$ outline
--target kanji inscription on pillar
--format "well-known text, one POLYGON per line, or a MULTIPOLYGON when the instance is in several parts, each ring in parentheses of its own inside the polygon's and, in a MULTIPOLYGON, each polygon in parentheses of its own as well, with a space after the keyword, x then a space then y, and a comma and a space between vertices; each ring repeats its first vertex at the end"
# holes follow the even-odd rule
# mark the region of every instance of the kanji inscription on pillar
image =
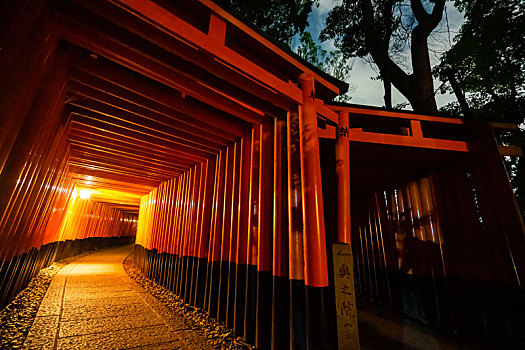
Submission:
POLYGON ((336 304, 338 343, 339 350, 359 349, 359 344, 356 301, 355 296, 355 292, 353 266, 353 260, 351 248, 350 244, 336 243, 332 245, 333 253, 335 300, 336 304))

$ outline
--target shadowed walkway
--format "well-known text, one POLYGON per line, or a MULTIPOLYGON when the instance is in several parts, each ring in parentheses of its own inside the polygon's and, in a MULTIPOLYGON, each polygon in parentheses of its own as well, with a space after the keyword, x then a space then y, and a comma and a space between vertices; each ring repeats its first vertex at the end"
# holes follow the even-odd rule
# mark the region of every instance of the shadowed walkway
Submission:
POLYGON ((126 349, 130 348, 149 349, 206 349, 211 347, 197 334, 189 330, 179 316, 170 314, 166 308, 129 277, 123 269, 122 262, 132 251, 132 245, 102 251, 80 258, 60 271, 54 278, 39 309, 37 316, 26 340, 25 347, 31 349, 126 349))
POLYGON ((362 299, 358 299, 359 336, 360 340, 361 350, 378 350, 389 349, 394 350, 399 349, 408 350, 425 349, 432 350, 436 349, 441 350, 476 349, 489 349, 485 344, 481 343, 479 339, 471 337, 463 338, 418 324, 392 311, 373 304, 370 302, 362 299))

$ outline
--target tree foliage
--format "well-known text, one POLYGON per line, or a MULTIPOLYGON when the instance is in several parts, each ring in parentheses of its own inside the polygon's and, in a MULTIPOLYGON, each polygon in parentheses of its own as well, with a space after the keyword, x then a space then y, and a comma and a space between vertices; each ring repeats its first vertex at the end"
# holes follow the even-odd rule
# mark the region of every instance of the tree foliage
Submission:
MULTIPOLYGON (((351 67, 340 51, 328 52, 319 45, 315 43, 310 32, 306 31, 308 23, 308 17, 314 5, 318 5, 318 0, 254 0, 250 1, 240 0, 218 0, 225 6, 243 16, 250 22, 270 36, 291 48, 293 38, 299 35, 299 43, 295 49, 298 55, 317 67, 322 70, 341 80, 346 80, 349 76, 351 67)), ((339 101, 347 101, 351 98, 348 94, 335 98, 339 101)))
MULTIPOLYGON (((455 5, 464 12, 465 20, 452 48, 442 56, 442 63, 435 69, 441 80, 446 81, 445 69, 449 68, 453 69, 460 85, 466 94, 472 117, 479 119, 509 121, 521 123, 525 122, 525 41, 525 15, 523 11, 525 3, 523 0, 456 0, 455 5)), ((520 207, 525 215, 525 158, 505 157, 505 163, 520 207)), ((501 144, 510 143, 525 146, 523 130, 499 135, 501 144)), ((445 107, 446 110, 453 111, 456 115, 462 112, 456 102, 445 107)))
MULTIPOLYGON (((321 46, 315 43, 310 32, 306 31, 301 34, 299 44, 296 49, 297 54, 320 69, 340 80, 344 81, 349 78, 352 67, 346 60, 341 51, 337 50, 329 52, 321 47, 321 46)), ((343 95, 337 96, 335 100, 339 102, 347 102, 351 99, 350 95, 347 93, 343 95)))
POLYGON ((428 44, 427 39, 441 21, 444 8, 445 0, 343 0, 342 4, 331 10, 327 19, 326 27, 321 34, 322 40, 335 39, 335 44, 343 53, 347 57, 363 57, 370 56, 379 69, 381 77, 385 83, 385 88, 391 82, 409 101, 415 111, 431 113, 437 111, 437 106, 435 101, 428 44), (404 52, 410 50, 411 66, 406 68, 403 62, 395 61, 404 52))
POLYGON ((308 17, 312 9, 313 5, 318 3, 318 0, 252 0, 248 1, 244 0, 218 0, 219 3, 240 14, 250 22, 273 38, 284 44, 290 46, 292 38, 297 34, 303 32, 308 24, 308 17))
POLYGON ((296 53, 303 58, 317 67, 323 69, 329 53, 320 46, 316 44, 312 37, 311 32, 306 31, 301 34, 299 44, 296 49, 296 53))
POLYGON ((456 0, 455 5, 464 12, 466 20, 455 39, 453 47, 443 55, 441 64, 435 69, 441 80, 446 81, 445 69, 452 68, 455 72, 462 89, 467 93, 467 98, 473 114, 478 118, 499 119, 523 122, 525 118, 525 43, 523 39, 525 35, 525 16, 523 12, 525 2, 521 0, 456 0))

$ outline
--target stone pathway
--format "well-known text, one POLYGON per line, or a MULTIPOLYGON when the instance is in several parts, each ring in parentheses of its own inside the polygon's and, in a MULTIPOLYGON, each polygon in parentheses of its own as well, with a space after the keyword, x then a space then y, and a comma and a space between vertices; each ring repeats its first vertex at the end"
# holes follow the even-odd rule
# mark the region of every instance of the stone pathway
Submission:
POLYGON ((210 345, 203 338, 187 327, 181 317, 170 313, 164 306, 129 277, 123 269, 122 262, 132 251, 132 245, 104 250, 79 259, 64 268, 54 277, 41 305, 38 314, 25 342, 24 347, 28 349, 186 349, 209 349, 210 345))

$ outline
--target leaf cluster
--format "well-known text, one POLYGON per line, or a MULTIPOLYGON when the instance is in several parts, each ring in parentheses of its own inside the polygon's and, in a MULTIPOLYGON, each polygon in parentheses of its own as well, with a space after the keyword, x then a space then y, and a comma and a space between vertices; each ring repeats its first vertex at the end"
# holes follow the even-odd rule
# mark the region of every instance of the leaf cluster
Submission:
POLYGON ((441 64, 434 71, 442 81, 446 81, 445 69, 451 68, 454 70, 461 86, 467 94, 469 103, 475 115, 482 118, 511 120, 520 122, 524 120, 525 94, 525 27, 524 1, 520 0, 455 0, 456 7, 464 12, 466 20, 455 39, 453 47, 443 55, 441 64))
MULTIPOLYGON (((329 52, 315 43, 310 32, 306 31, 300 35, 300 42, 296 49, 298 55, 325 72, 340 80, 344 81, 349 78, 352 66, 344 56, 340 50, 329 52)), ((343 102, 347 102, 352 98, 347 94, 336 97, 336 101, 343 102)))
POLYGON ((372 23, 368 20, 363 12, 363 7, 360 0, 343 0, 342 4, 335 7, 330 11, 326 21, 326 26, 321 33, 321 40, 334 39, 336 45, 344 54, 347 58, 354 57, 365 57, 370 54, 370 47, 366 45, 365 35, 366 27, 372 27, 379 35, 379 41, 375 44, 388 52, 392 56, 397 56, 406 51, 410 44, 410 34, 417 22, 411 10, 410 3, 405 0, 379 0, 371 2, 373 12, 372 23))
MULTIPOLYGON (((315 42, 310 32, 306 31, 308 23, 308 17, 314 5, 318 6, 320 0, 253 0, 249 1, 241 0, 216 0, 230 10, 242 16, 248 21, 273 38, 290 47, 294 38, 299 34, 299 43, 296 49, 297 54, 315 66, 341 80, 347 80, 351 67, 346 61, 340 51, 328 52, 315 42)), ((349 96, 339 97, 343 100, 349 100, 349 96)))
POLYGON ((303 32, 308 24, 308 17, 312 9, 312 5, 318 5, 318 0, 252 0, 248 1, 244 0, 219 0, 218 2, 235 12, 242 15, 250 22, 270 36, 280 42, 289 46, 293 37, 297 34, 303 32))

